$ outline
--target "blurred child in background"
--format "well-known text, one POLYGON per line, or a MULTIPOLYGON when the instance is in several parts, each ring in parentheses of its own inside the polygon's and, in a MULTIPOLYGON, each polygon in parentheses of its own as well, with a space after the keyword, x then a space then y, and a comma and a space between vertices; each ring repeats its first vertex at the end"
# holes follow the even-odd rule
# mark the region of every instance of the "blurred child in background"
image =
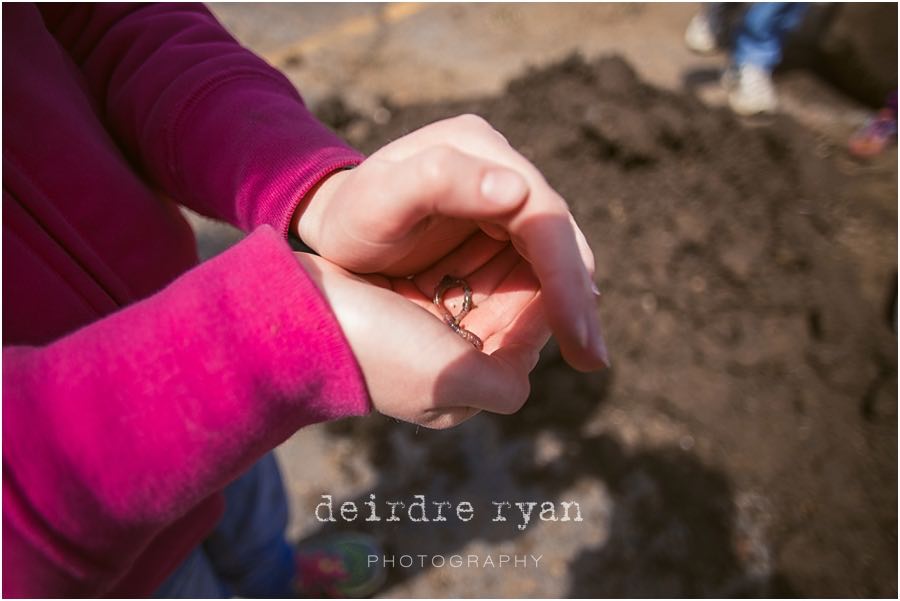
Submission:
POLYGON ((690 50, 706 55, 724 47, 730 52, 729 65, 722 77, 722 82, 728 92, 728 104, 737 114, 746 115, 773 112, 777 107, 777 96, 772 79, 772 73, 781 60, 785 36, 798 27, 809 8, 809 3, 749 3, 746 7, 738 4, 710 3, 705 5, 691 21, 685 33, 685 42, 690 50), (729 13, 734 10, 743 11, 738 20, 732 40, 725 40, 729 13))

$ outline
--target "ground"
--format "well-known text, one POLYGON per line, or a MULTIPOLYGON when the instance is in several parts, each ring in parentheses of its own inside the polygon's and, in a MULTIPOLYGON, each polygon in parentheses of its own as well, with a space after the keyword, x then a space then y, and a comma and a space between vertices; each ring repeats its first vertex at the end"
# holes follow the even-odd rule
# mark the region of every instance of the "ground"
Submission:
MULTIPOLYGON (((323 493, 342 501, 391 500, 470 501, 477 512, 470 524, 375 523, 371 529, 396 555, 542 555, 538 568, 418 567, 396 570, 383 596, 897 596, 897 344, 888 291, 896 288, 897 152, 865 165, 847 158, 842 141, 865 111, 801 69, 779 76, 785 115, 761 120, 740 120, 722 107, 722 95, 710 77, 723 58, 695 58, 682 48, 681 34, 695 7, 688 5, 438 5, 214 5, 214 10, 237 36, 288 73, 323 118, 365 152, 432 120, 466 111, 484 115, 535 163, 566 199, 597 254, 600 304, 614 367, 589 376, 568 369, 551 342, 533 375, 530 401, 516 416, 479 416, 454 430, 434 432, 375 416, 305 429, 278 450, 293 508, 292 537, 332 532, 338 525, 318 523, 312 514, 323 493), (584 521, 519 523, 493 521, 493 501, 578 501, 584 521)), ((238 236, 193 217, 206 256, 238 236)))

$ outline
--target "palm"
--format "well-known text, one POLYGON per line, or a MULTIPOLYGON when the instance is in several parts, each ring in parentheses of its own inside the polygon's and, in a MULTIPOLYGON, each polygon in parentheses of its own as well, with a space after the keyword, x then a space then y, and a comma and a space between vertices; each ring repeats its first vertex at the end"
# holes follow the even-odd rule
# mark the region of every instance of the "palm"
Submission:
POLYGON ((378 272, 391 276, 402 276, 421 272, 450 253, 480 228, 470 220, 460 220, 436 215, 424 226, 411 232, 406 238, 379 257, 372 257, 381 263, 378 272))
MULTIPOLYGON (((392 290, 440 318, 443 312, 433 303, 434 289, 446 274, 465 279, 471 287, 474 306, 461 325, 478 336, 484 341, 484 351, 490 353, 506 344, 514 342, 540 348, 549 336, 539 304, 539 284, 529 265, 508 242, 499 242, 478 231, 440 259, 408 277, 374 275, 367 278, 373 283, 392 290)), ((463 297, 461 289, 448 290, 443 298, 446 309, 455 314, 460 310, 463 297)), ((424 263, 426 259, 417 253, 408 260, 408 264, 424 263)))

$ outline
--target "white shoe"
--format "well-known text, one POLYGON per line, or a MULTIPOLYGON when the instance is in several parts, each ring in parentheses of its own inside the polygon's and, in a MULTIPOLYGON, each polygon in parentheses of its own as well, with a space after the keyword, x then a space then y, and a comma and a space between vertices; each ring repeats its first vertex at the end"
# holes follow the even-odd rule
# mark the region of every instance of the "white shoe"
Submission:
POLYGON ((722 76, 722 83, 728 92, 728 102, 734 112, 747 116, 762 113, 771 113, 777 109, 777 98, 770 72, 760 67, 750 64, 729 67, 722 76))
POLYGON ((699 54, 709 54, 713 53, 719 49, 716 21, 705 11, 701 11, 694 16, 686 29, 684 38, 686 46, 691 50, 699 54))

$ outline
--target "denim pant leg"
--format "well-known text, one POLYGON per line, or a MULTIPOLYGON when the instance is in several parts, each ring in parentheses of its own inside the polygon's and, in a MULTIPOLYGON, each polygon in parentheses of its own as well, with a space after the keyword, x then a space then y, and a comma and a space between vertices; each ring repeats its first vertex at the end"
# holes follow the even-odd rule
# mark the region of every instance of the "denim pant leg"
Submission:
POLYGON ((808 3, 752 3, 742 19, 736 35, 732 61, 735 65, 752 64, 772 72, 781 60, 784 36, 799 25, 809 8, 808 3))
POLYGON ((198 547, 187 558, 166 580, 153 594, 153 598, 184 599, 203 599, 226 598, 232 597, 233 593, 222 581, 215 571, 202 547, 198 547))
POLYGON ((225 510, 222 519, 208 538, 166 582, 155 595, 159 597, 189 589, 194 581, 204 583, 209 594, 192 594, 193 597, 215 597, 234 594, 244 597, 284 597, 293 595, 292 585, 295 573, 292 548, 285 539, 288 515, 287 501, 279 469, 274 455, 270 453, 224 490, 225 510), (209 577, 205 572, 211 572, 218 580, 218 589, 208 584, 209 577))

